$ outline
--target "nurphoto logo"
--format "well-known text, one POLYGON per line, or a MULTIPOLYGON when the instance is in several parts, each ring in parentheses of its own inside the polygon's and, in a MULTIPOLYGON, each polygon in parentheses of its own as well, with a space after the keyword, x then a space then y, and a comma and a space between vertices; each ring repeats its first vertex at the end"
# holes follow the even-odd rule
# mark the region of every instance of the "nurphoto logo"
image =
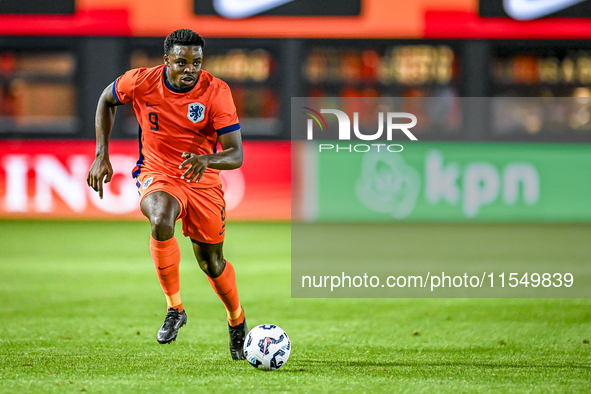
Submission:
MULTIPOLYGON (((338 141, 345 141, 357 140, 362 141, 375 141, 381 139, 386 130, 386 141, 392 141, 393 137, 401 134, 395 132, 401 131, 412 141, 417 141, 417 139, 409 129, 417 125, 417 119, 415 115, 405 112, 378 112, 378 130, 372 134, 365 134, 360 131, 359 122, 359 112, 353 112, 353 127, 351 127, 351 121, 349 116, 343 111, 335 109, 321 109, 320 112, 308 107, 302 107, 308 111, 302 112, 312 118, 307 120, 307 140, 314 140, 314 120, 319 127, 321 133, 328 130, 327 122, 322 114, 332 114, 337 117, 338 125, 338 141), (411 120, 405 123, 400 121, 406 120, 411 120)), ((396 153, 403 151, 403 146, 399 144, 374 143, 370 144, 351 144, 345 145, 339 144, 321 143, 319 146, 319 152, 328 151, 341 152, 339 151, 356 152, 361 153, 370 151, 380 151, 396 153)))

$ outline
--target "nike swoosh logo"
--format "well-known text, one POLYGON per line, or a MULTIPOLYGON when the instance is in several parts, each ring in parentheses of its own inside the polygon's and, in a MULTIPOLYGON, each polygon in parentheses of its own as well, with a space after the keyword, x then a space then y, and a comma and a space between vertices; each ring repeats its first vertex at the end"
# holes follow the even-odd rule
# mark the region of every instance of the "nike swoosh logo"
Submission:
POLYGON ((163 268, 157 267, 159 270, 164 270, 173 266, 175 265, 173 264, 172 264, 168 266, 163 268))
POLYGON ((515 20, 530 20, 539 18, 569 7, 578 3, 585 1, 586 0, 503 0, 503 6, 506 13, 515 20))
POLYGON ((159 104, 152 104, 146 103, 146 104, 147 107, 151 107, 161 105, 159 104))
POLYGON ((213 6, 217 13, 226 18, 234 19, 245 18, 261 13, 293 1, 295 0, 213 0, 213 6))

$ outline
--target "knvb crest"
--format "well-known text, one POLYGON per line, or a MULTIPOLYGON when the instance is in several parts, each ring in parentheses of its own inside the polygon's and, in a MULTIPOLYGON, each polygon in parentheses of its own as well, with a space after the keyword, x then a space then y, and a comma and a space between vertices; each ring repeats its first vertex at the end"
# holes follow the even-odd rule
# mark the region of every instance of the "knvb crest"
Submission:
POLYGON ((197 103, 193 103, 189 104, 187 117, 190 120, 194 123, 200 122, 204 119, 205 107, 203 104, 196 102, 197 103))

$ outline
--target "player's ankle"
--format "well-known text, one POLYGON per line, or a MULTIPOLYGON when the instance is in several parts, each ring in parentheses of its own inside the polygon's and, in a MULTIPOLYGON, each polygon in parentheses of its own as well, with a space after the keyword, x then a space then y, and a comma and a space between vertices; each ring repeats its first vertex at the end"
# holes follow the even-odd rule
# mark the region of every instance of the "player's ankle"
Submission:
POLYGON ((241 306, 240 306, 239 310, 237 310, 232 313, 227 313, 227 319, 230 326, 233 327, 237 326, 243 323, 245 319, 245 316, 244 311, 241 306))
POLYGON ((166 310, 177 309, 179 313, 184 311, 183 305, 182 303, 177 305, 172 306, 168 306, 166 310))

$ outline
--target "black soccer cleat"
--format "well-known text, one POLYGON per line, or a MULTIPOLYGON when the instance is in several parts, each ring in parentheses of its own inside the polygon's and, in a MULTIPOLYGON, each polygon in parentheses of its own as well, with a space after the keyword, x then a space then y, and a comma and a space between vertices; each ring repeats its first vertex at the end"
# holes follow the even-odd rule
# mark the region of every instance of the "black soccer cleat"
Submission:
POLYGON ((228 325, 229 330, 230 342, 230 351, 231 355, 234 360, 243 360, 247 357, 244 356, 244 345, 245 339, 248 333, 248 327, 245 319, 244 322, 238 325, 233 327, 228 325))
POLYGON ((178 333, 179 329, 185 325, 187 321, 187 316, 185 312, 179 312, 178 309, 169 309, 166 317, 164 322, 157 335, 157 341, 161 344, 167 344, 175 341, 178 333))

